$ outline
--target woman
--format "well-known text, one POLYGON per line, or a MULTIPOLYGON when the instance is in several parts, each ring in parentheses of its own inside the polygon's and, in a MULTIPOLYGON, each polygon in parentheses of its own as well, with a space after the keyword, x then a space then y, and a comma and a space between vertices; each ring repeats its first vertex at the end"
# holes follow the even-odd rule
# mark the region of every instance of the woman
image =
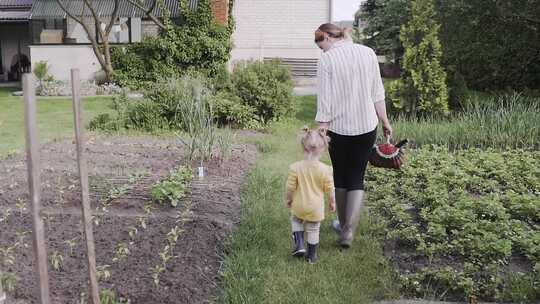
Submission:
POLYGON ((384 96, 384 89, 376 55, 373 50, 363 45, 355 44, 349 39, 345 37, 345 31, 340 27, 327 23, 320 26, 315 32, 315 42, 323 51, 318 64, 318 89, 317 112, 315 120, 319 123, 319 128, 326 130, 331 139, 329 151, 333 167, 338 218, 339 222, 335 221, 332 226, 340 236, 340 243, 342 247, 347 248, 351 245, 358 222, 363 204, 364 190, 364 175, 370 151, 375 142, 378 122, 381 121, 385 136, 391 136, 392 129, 387 117, 384 96))

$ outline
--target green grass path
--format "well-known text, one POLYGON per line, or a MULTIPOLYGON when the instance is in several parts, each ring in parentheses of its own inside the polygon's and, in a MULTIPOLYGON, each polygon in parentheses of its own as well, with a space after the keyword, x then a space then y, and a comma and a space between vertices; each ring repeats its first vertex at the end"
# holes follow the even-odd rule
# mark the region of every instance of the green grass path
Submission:
MULTIPOLYGON (((45 143, 53 139, 59 138, 74 137, 72 106, 72 99, 64 98, 40 98, 37 105, 38 117, 38 134, 41 143, 45 143)), ((10 97, 5 89, 0 91, 0 157, 13 152, 19 152, 24 150, 25 140, 25 132, 24 103, 22 97, 10 97)), ((99 98, 87 98, 83 99, 83 116, 86 123, 97 114, 112 111, 107 107, 111 102, 111 98, 103 97, 99 98)))
POLYGON ((288 165, 302 157, 298 137, 299 130, 304 125, 309 124, 314 116, 314 97, 305 97, 300 99, 301 104, 297 119, 277 124, 272 127, 269 135, 255 142, 263 153, 249 176, 243 197, 242 221, 229 246, 224 268, 223 292, 220 303, 367 303, 373 300, 396 295, 396 286, 379 244, 367 233, 363 233, 366 229, 367 224, 364 220, 360 228, 361 233, 352 249, 342 252, 336 245, 336 238, 329 226, 329 219, 336 215, 327 215, 327 219, 322 223, 319 251, 319 262, 315 265, 310 265, 289 255, 291 247, 289 212, 284 206, 284 186, 288 165))

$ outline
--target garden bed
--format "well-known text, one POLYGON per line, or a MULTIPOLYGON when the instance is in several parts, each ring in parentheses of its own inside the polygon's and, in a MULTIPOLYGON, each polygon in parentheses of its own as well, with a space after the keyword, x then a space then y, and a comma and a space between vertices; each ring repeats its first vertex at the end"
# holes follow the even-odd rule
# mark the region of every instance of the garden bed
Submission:
POLYGON ((466 300, 470 297, 488 301, 522 303, 537 303, 540 299, 540 166, 540 152, 517 150, 501 152, 490 150, 470 149, 449 153, 446 148, 433 146, 412 151, 403 169, 398 171, 371 169, 368 177, 370 210, 372 217, 372 231, 383 239, 385 254, 392 262, 397 271, 404 296, 440 300, 466 300))
MULTIPOLYGON (((100 287, 134 303, 208 303, 217 295, 224 240, 239 219, 240 202, 239 193, 247 170, 254 162, 256 151, 252 145, 235 145, 230 159, 222 163, 215 159, 209 163, 204 180, 193 180, 187 197, 175 208, 154 203, 149 194, 151 186, 174 167, 185 163, 182 150, 175 141, 146 138, 114 138, 107 137, 89 139, 86 147, 90 178, 92 207, 94 211, 96 251, 100 287)), ((75 147, 72 142, 63 141, 45 145, 42 149, 42 196, 49 260, 51 296, 53 303, 73 303, 88 297, 85 247, 81 232, 80 200, 76 170, 75 147)), ((0 160, 0 256, 1 269, 16 277, 13 291, 8 294, 18 300, 36 302, 37 287, 33 267, 31 228, 26 180, 26 169, 23 155, 16 155, 0 160)))

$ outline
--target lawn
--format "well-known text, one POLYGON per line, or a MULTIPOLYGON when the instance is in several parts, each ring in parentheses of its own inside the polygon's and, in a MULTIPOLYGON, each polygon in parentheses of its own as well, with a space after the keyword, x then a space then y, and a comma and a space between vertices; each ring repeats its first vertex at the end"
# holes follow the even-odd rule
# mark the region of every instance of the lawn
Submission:
MULTIPOLYGON (((14 97, 9 94, 9 89, 1 89, 0 94, 0 156, 24 150, 25 138, 24 102, 22 97, 14 97)), ((37 107, 38 109, 38 132, 41 144, 54 139, 73 136, 73 125, 72 102, 70 98, 39 98, 37 107)), ((110 111, 108 106, 111 102, 111 98, 105 97, 97 98, 83 98, 83 116, 86 124, 92 118, 98 114, 110 111)))
POLYGON ((225 262, 223 303, 367 303, 374 299, 397 296, 397 288, 391 270, 383 257, 381 245, 367 231, 368 222, 364 221, 360 228, 360 234, 354 247, 347 251, 342 251, 337 247, 336 236, 330 229, 328 220, 323 222, 321 230, 321 241, 319 251, 320 262, 314 266, 290 256, 291 243, 289 217, 289 210, 284 207, 284 185, 288 165, 302 157, 298 137, 299 132, 302 126, 311 122, 313 115, 313 97, 303 97, 300 103, 301 110, 295 120, 278 123, 271 128, 270 134, 255 142, 263 154, 250 175, 243 196, 242 221, 228 248, 229 253, 225 262))

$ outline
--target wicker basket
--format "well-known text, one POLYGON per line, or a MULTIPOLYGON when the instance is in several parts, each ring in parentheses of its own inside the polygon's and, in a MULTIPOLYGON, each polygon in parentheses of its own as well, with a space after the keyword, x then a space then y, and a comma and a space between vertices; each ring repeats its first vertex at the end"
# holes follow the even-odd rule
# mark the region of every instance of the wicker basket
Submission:
POLYGON ((397 143, 399 144, 393 145, 390 142, 390 137, 386 137, 386 143, 375 145, 372 149, 369 159, 369 163, 374 166, 377 167, 395 169, 400 169, 403 163, 404 159, 404 153, 403 149, 409 140, 405 139, 397 143))

